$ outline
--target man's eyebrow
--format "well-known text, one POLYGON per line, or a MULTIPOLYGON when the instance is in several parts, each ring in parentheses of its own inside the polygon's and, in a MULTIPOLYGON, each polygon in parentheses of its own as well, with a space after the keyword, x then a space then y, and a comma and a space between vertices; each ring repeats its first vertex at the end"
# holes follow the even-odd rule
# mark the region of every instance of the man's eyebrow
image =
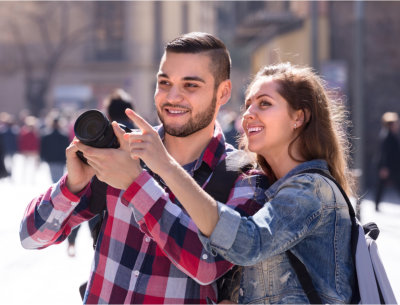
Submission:
MULTIPOLYGON (((187 81, 196 81, 204 83, 206 83, 204 79, 200 77, 196 76, 186 76, 185 78, 184 76, 182 80, 187 81)), ((160 73, 157 74, 157 77, 169 78, 168 74, 160 72, 160 73)))
POLYGON ((198 81, 204 83, 206 83, 205 80, 197 76, 186 76, 188 77, 184 77, 183 80, 188 81, 198 81))
POLYGON ((165 73, 159 72, 157 75, 157 77, 163 77, 168 78, 168 75, 165 73))

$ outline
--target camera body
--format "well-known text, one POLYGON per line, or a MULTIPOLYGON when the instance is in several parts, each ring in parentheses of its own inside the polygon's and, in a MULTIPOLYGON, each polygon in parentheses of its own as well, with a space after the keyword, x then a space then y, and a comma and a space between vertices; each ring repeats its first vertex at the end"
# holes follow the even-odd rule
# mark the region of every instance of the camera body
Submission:
MULTIPOLYGON (((118 148, 120 145, 117 138, 114 133, 112 126, 110 122, 105 115, 105 114, 100 111, 95 109, 90 110, 86 111, 79 116, 75 122, 74 127, 75 136, 84 144, 92 147, 101 148, 118 148)), ((87 159, 84 157, 82 152, 78 151, 77 154, 82 161, 87 164, 87 159)), ((118 124, 127 132, 131 132, 131 129, 122 124, 118 124)))

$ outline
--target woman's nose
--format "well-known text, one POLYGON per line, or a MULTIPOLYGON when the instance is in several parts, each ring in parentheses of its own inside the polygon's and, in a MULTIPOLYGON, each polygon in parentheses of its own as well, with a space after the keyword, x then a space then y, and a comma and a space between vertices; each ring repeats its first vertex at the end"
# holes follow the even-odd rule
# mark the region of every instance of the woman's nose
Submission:
POLYGON ((252 118, 253 119, 255 115, 254 113, 253 106, 252 108, 251 106, 247 108, 243 115, 243 118, 247 120, 248 119, 252 118))

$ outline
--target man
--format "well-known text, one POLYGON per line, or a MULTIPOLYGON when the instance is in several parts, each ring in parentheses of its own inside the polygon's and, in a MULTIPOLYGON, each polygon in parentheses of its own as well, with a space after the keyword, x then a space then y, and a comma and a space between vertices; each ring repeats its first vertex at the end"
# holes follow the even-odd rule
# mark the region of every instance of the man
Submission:
POLYGON ((58 181, 63 174, 65 165, 65 149, 69 146, 69 141, 68 136, 63 133, 60 126, 60 121, 58 116, 52 114, 48 116, 51 121, 51 129, 45 134, 41 137, 40 142, 40 158, 44 161, 48 163, 50 170, 52 182, 58 181), (56 116, 52 118, 51 116, 56 116))
POLYGON ((380 146, 378 168, 378 182, 375 197, 375 207, 376 211, 379 211, 379 205, 386 187, 389 182, 391 182, 396 190, 400 193, 400 142, 399 138, 400 126, 398 115, 396 112, 387 112, 382 115, 382 130, 380 134, 380 138, 381 142, 380 146))
MULTIPOLYGON (((164 183, 149 170, 141 167, 139 161, 131 158, 128 150, 129 143, 124 140, 124 132, 113 122, 113 127, 121 145, 119 149, 99 149, 86 146, 78 141, 73 141, 67 151, 67 164, 68 174, 64 177, 43 196, 33 200, 27 210, 22 223, 20 235, 23 246, 27 248, 41 248, 61 241, 67 236, 73 226, 94 216, 88 208, 88 199, 91 195, 89 183, 94 174, 109 185, 107 191, 107 211, 98 240, 91 274, 83 303, 144 303, 205 304, 207 297, 215 301, 217 297, 215 281, 233 266, 219 256, 214 256, 204 250, 198 238, 197 228, 167 187, 159 188, 164 183), (81 150, 88 161, 89 167, 76 157, 77 150, 81 150)), ((219 108, 229 100, 231 92, 230 71, 230 58, 225 46, 220 40, 207 33, 190 33, 175 39, 167 44, 157 75, 157 86, 155 94, 155 105, 162 124, 158 131, 168 152, 192 175, 202 167, 208 167, 212 173, 220 162, 233 151, 233 147, 225 143, 221 129, 215 121, 219 108)), ((251 214, 260 208, 263 202, 263 193, 255 190, 255 176, 242 175, 236 182, 230 194, 230 204, 244 214, 251 214)))

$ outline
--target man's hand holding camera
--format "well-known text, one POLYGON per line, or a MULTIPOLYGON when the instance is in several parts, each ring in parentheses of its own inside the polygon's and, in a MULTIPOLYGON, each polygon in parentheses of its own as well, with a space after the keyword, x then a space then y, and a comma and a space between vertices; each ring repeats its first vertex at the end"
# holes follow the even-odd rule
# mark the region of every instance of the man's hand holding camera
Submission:
MULTIPOLYGON (((130 157, 129 150, 129 143, 124 138, 125 131, 114 121, 112 125, 113 130, 120 144, 120 147, 116 149, 111 149, 97 148, 85 145, 78 140, 75 144, 78 150, 82 152, 88 163, 93 170, 98 179, 115 188, 126 190, 130 185, 142 171, 139 160, 135 160, 130 157)), ((81 161, 82 164, 85 164, 81 161)))
POLYGON ((68 175, 66 183, 67 188, 73 193, 77 193, 81 191, 90 181, 95 174, 96 174, 93 168, 86 164, 78 157, 77 153, 79 149, 76 144, 80 141, 75 138, 66 150, 66 164, 68 175))
POLYGON ((140 129, 140 131, 135 130, 129 133, 116 122, 112 122, 111 126, 115 137, 112 141, 112 132, 102 128, 96 129, 90 129, 91 122, 97 123, 97 127, 106 122, 102 122, 103 118, 95 111, 90 111, 82 115, 83 118, 78 119, 75 127, 77 134, 82 138, 82 134, 92 136, 96 139, 87 143, 82 140, 75 139, 67 149, 67 167, 68 173, 67 186, 71 192, 77 193, 85 187, 95 175, 100 180, 115 188, 126 190, 131 184, 140 174, 143 170, 138 159, 142 159, 151 170, 157 173, 162 172, 163 166, 175 161, 167 152, 158 134, 149 123, 148 123, 131 109, 127 109, 126 114, 140 129), (97 141, 105 139, 98 136, 103 134, 110 139, 98 145, 97 141), (99 116, 94 118, 93 114, 99 116))

